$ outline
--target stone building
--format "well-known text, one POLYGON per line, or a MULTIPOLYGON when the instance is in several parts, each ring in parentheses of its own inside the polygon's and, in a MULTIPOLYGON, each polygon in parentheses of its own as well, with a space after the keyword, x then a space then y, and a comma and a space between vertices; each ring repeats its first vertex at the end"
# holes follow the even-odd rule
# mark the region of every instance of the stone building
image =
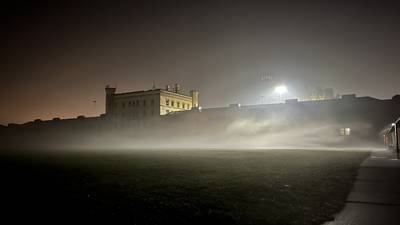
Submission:
POLYGON ((116 88, 108 86, 105 87, 106 97, 106 108, 105 113, 107 117, 111 117, 118 120, 123 120, 127 121, 132 120, 142 120, 156 117, 178 111, 183 111, 190 110, 194 107, 199 107, 199 92, 192 90, 189 95, 182 93, 178 84, 175 84, 175 86, 172 90, 169 84, 165 89, 153 89, 145 91, 138 91, 122 93, 116 93, 116 88))

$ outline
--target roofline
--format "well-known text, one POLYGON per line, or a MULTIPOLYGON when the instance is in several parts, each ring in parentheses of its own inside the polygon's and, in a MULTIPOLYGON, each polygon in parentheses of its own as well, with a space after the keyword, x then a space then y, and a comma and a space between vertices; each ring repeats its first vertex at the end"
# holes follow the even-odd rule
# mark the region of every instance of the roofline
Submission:
POLYGON ((162 90, 160 89, 149 89, 151 90, 148 90, 144 91, 146 90, 137 91, 129 92, 115 93, 113 94, 118 96, 123 95, 136 94, 140 93, 153 92, 158 92, 162 90))
POLYGON ((166 93, 172 95, 188 98, 191 98, 191 96, 189 95, 182 94, 170 91, 168 91, 161 89, 150 89, 152 90, 147 90, 128 92, 119 93, 115 93, 114 96, 122 96, 120 97, 127 95, 143 94, 152 93, 150 92, 159 93, 166 93))
POLYGON ((183 97, 187 97, 191 98, 193 96, 178 93, 164 90, 160 89, 160 92, 163 92, 169 94, 178 96, 183 97))

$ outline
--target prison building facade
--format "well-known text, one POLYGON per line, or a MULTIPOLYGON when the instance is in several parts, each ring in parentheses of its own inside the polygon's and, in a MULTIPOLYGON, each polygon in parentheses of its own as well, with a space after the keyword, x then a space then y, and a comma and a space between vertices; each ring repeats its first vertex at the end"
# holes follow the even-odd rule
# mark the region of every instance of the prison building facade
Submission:
POLYGON ((179 85, 176 85, 172 90, 168 84, 165 89, 153 89, 145 91, 137 91, 122 93, 116 93, 116 88, 114 87, 106 86, 105 90, 106 92, 106 105, 105 116, 121 121, 135 121, 146 120, 179 111, 183 111, 190 110, 194 107, 199 107, 199 91, 192 90, 188 96, 180 91, 179 85))

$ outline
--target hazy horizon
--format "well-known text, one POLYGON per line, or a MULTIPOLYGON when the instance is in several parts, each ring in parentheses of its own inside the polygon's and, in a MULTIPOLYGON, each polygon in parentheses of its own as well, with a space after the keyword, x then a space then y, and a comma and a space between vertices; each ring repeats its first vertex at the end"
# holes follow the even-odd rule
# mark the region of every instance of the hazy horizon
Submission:
POLYGON ((400 20, 399 16, 400 4, 395 1, 336 1, 332 2, 310 1, 203 1, 199 2, 175 1, 110 2, 100 1, 93 2, 47 1, 19 1, 3 5, 1 10, 3 31, 0 38, 2 66, 0 70, 2 87, 0 91, 0 124, 28 122, 35 119, 72 118, 79 115, 94 116, 104 112, 104 88, 106 84, 116 85, 119 92, 151 89, 154 80, 157 87, 162 88, 167 84, 180 83, 185 90, 195 89, 200 91, 200 106, 205 107, 226 106, 237 101, 244 105, 261 104, 260 97, 270 94, 274 85, 284 83, 295 98, 296 90, 307 85, 334 89, 335 93, 342 94, 354 93, 358 96, 369 96, 385 100, 399 93, 400 49, 400 20), (260 82, 261 74, 272 75, 272 80, 260 82))

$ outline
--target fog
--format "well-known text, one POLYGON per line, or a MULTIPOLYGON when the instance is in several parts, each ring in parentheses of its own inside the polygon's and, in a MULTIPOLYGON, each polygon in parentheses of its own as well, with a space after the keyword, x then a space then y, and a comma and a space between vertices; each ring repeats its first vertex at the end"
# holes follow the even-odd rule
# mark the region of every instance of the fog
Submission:
MULTIPOLYGON (((75 147, 83 147, 89 149, 156 149, 365 149, 369 149, 372 147, 382 147, 377 143, 370 140, 357 137, 350 137, 340 136, 337 126, 331 124, 319 123, 310 124, 300 127, 281 126, 273 121, 263 121, 261 124, 252 120, 238 120, 228 125, 225 129, 213 130, 203 130, 196 132, 189 132, 170 130, 165 130, 156 132, 152 131, 144 131, 140 134, 128 129, 124 132, 116 132, 112 134, 105 134, 94 137, 89 137, 84 145, 75 147)), ((364 123, 351 124, 364 129, 367 131, 370 126, 364 123)))
POLYGON ((354 149, 366 150, 383 147, 379 135, 374 133, 372 125, 364 121, 356 121, 341 123, 333 119, 319 118, 314 116, 304 117, 293 115, 294 111, 289 111, 277 113, 240 113, 233 111, 221 113, 210 113, 206 114, 197 112, 185 113, 162 117, 158 119, 146 121, 137 125, 124 121, 113 121, 113 127, 109 128, 73 129, 62 129, 57 127, 47 128, 15 130, 2 136, 7 138, 2 144, 8 148, 21 148, 58 150, 123 150, 146 149, 257 149, 354 149), (340 135, 340 129, 346 127, 351 128, 350 135, 340 135))

